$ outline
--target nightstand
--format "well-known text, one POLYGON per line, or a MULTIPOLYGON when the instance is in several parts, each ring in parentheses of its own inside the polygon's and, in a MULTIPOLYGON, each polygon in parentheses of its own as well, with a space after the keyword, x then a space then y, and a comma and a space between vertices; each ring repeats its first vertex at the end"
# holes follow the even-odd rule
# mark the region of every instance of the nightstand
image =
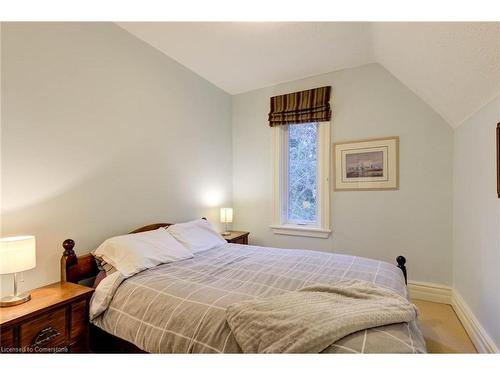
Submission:
POLYGON ((58 282, 31 291, 31 300, 25 303, 16 306, 0 308, 0 353, 51 353, 64 352, 77 353, 88 352, 89 308, 90 299, 94 290, 90 288, 76 284, 63 282, 58 282))
POLYGON ((225 240, 229 243, 236 243, 241 244, 248 245, 248 240, 249 232, 235 231, 229 231, 231 232, 227 235, 222 235, 225 240))

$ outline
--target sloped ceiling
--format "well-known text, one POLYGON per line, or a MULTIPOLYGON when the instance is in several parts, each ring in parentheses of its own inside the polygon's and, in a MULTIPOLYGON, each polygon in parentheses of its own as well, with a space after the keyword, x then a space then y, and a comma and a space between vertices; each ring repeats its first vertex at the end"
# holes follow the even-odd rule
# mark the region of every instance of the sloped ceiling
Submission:
POLYGON ((370 30, 369 24, 365 23, 196 23, 119 23, 119 25, 231 94, 236 94, 275 84, 331 71, 365 64, 372 61, 370 30))
POLYGON ((500 23, 373 23, 372 30, 374 58, 440 114, 452 127, 457 127, 472 114, 500 94, 500 23))
POLYGON ((456 127, 476 111, 500 93, 500 23, 394 23, 340 22, 312 23, 307 22, 275 23, 209 23, 135 22, 118 24, 123 28, 229 93, 236 94, 276 84, 319 74, 376 62, 381 64, 440 114, 451 126, 456 127))

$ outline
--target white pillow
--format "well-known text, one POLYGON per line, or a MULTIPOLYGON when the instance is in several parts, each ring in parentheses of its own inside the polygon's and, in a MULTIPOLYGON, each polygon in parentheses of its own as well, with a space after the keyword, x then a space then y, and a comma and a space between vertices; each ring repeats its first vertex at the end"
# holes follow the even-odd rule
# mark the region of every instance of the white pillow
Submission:
POLYGON ((110 238, 105 241, 95 250, 94 255, 99 256, 116 268, 125 278, 160 264, 189 258, 193 257, 193 253, 179 242, 163 228, 159 229, 135 234, 124 235, 110 238))
POLYGON ((201 219, 188 222, 172 225, 167 228, 167 231, 188 249, 195 253, 213 248, 227 243, 225 239, 217 232, 207 220, 201 219))

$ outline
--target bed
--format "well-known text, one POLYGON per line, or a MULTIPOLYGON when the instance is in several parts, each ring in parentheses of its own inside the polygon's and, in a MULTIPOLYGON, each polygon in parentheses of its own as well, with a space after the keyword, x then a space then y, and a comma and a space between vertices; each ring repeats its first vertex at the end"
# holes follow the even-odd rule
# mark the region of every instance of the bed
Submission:
MULTIPOLYGON (((198 353, 242 353, 226 321, 225 314, 226 307, 232 303, 259 297, 269 297, 292 291, 313 284, 332 284, 342 280, 357 279, 369 281, 407 297, 405 259, 398 256, 398 266, 381 261, 359 257, 306 250, 282 249, 228 243, 198 254, 193 258, 161 265, 141 272, 121 282, 105 311, 92 320, 90 340, 91 349, 96 352, 198 353)), ((368 329, 351 334, 331 344, 323 353, 425 353, 425 343, 416 320, 405 323, 394 324, 368 329)), ((78 257, 73 250, 74 241, 66 240, 63 245, 65 249, 61 262, 62 281, 88 284, 98 272, 91 254, 78 257)), ((170 224, 160 223, 136 229, 133 233, 156 229, 170 224)))

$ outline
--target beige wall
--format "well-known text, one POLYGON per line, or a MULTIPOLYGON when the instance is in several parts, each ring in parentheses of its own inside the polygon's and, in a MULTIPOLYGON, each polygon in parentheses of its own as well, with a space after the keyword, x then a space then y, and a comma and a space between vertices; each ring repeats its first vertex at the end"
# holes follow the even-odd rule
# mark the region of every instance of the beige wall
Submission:
POLYGON ((500 279, 499 275, 500 265, 500 200, 497 195, 496 186, 496 156, 495 131, 497 122, 500 122, 500 97, 497 97, 454 131, 454 225, 453 236, 454 260, 453 285, 467 303, 481 324, 486 330, 498 347, 500 347, 500 279))
MULTIPOLYGON (((159 221, 181 221, 205 215, 216 222, 218 218, 217 208, 231 202, 231 100, 229 95, 112 23, 3 23, 1 36, 2 46, 2 143, 2 231, 4 236, 24 233, 35 234, 38 242, 36 270, 25 273, 25 289, 59 280, 59 261, 62 241, 69 237, 74 239, 80 252, 92 249, 108 236, 124 233, 141 225, 159 221)), ((2 294, 11 293, 9 280, 8 289, 3 282, 2 294)))
POLYGON ((233 191, 235 228, 251 231, 251 240, 255 243, 269 246, 312 249, 352 254, 394 262, 396 256, 402 254, 407 257, 410 279, 450 285, 452 266, 452 131, 448 124, 427 105, 377 63, 330 73, 233 96, 233 191), (332 220, 333 232, 329 239, 274 235, 269 228, 272 221, 272 156, 271 131, 267 122, 270 96, 331 84, 333 92, 332 142, 395 135, 400 136, 400 189, 396 191, 332 192, 332 220))

